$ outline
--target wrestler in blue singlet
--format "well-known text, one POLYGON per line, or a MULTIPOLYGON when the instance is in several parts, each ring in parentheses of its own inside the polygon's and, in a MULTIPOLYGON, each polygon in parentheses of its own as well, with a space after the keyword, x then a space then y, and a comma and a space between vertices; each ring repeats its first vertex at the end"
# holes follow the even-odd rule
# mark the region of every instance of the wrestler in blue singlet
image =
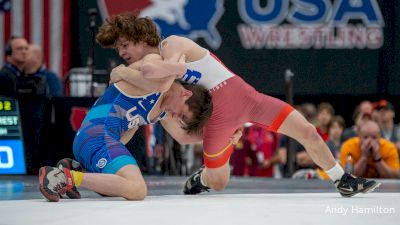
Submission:
POLYGON ((130 96, 126 94, 113 83, 95 103, 85 118, 74 140, 73 146, 73 150, 76 160, 80 162, 88 172, 109 173, 114 174, 125 165, 137 165, 136 161, 120 140, 124 133, 130 129, 143 125, 157 122, 165 116, 165 112, 161 113, 157 119, 150 121, 150 112, 159 100, 162 94, 158 92, 154 92, 143 96, 130 96))

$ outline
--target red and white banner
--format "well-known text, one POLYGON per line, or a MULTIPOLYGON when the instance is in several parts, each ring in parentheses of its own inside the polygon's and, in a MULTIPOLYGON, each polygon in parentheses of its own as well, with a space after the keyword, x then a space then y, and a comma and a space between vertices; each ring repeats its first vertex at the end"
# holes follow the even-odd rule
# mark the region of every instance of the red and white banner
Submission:
POLYGON ((0 65, 3 65, 5 60, 4 49, 8 39, 12 36, 21 36, 26 38, 29 43, 37 44, 43 48, 45 61, 47 67, 62 77, 68 72, 70 61, 70 16, 71 0, 0 0, 0 65))

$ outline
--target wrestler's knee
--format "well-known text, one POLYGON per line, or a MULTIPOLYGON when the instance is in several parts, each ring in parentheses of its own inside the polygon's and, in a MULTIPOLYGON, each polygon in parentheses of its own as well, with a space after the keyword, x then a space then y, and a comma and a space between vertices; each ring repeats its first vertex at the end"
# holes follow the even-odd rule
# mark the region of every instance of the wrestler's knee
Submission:
POLYGON ((223 167, 216 169, 210 169, 206 168, 204 172, 205 172, 205 179, 208 187, 209 187, 216 191, 220 191, 224 190, 227 185, 229 181, 230 176, 229 167, 227 168, 226 169, 224 165, 223 167))
POLYGON ((127 189, 128 190, 126 194, 125 192, 124 198, 128 200, 144 200, 147 195, 147 187, 145 183, 143 182, 129 182, 127 189))
POLYGON ((305 124, 303 129, 304 129, 303 135, 302 139, 306 142, 310 143, 314 143, 320 140, 320 137, 315 127, 315 126, 310 123, 306 123, 308 124, 305 124))
POLYGON ((208 184, 213 190, 218 191, 223 191, 227 185, 229 181, 229 176, 221 176, 221 177, 214 179, 211 180, 210 184, 208 184))

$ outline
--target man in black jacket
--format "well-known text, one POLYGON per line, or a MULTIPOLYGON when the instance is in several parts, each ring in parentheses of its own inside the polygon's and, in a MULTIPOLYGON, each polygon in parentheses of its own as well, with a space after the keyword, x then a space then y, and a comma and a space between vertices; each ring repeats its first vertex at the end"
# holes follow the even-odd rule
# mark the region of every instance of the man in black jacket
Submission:
POLYGON ((24 76, 23 72, 23 68, 25 63, 28 49, 28 43, 25 38, 19 37, 12 37, 8 42, 5 48, 6 62, 3 66, 0 71, 0 95, 16 98, 17 96, 17 81, 18 77, 24 76))

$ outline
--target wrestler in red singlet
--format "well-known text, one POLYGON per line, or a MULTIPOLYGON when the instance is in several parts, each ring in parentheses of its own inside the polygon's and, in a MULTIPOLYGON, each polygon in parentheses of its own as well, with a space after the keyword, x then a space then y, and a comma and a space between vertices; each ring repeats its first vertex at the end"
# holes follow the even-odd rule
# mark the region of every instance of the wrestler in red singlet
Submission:
POLYGON ((203 153, 205 165, 209 168, 218 168, 225 164, 230 157, 234 147, 229 143, 229 139, 238 128, 242 127, 245 122, 251 122, 256 123, 276 132, 287 116, 293 109, 290 105, 278 99, 268 96, 257 91, 238 76, 233 73, 213 54, 207 51, 207 55, 199 60, 187 63, 187 72, 180 80, 184 82, 200 84, 209 89, 212 94, 213 100, 213 113, 203 132, 203 153))

